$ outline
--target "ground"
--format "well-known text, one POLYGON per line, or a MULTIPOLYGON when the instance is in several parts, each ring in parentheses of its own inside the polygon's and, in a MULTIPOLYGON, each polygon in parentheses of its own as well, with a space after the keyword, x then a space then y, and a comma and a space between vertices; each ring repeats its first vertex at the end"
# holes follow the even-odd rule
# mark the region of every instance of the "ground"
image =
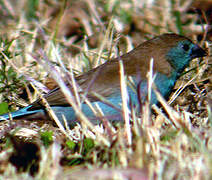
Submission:
POLYGON ((53 120, 44 120, 37 118, 30 120, 26 118, 21 120, 10 120, 0 122, 0 171, 2 179, 84 179, 89 177, 92 179, 212 179, 212 160, 211 156, 212 146, 211 132, 212 120, 212 99, 211 90, 212 72, 210 52, 211 28, 212 18, 211 13, 212 3, 206 0, 196 1, 177 1, 165 0, 146 1, 93 0, 65 1, 24 0, 20 2, 4 0, 0 2, 1 9, 0 14, 1 18, 0 27, 1 34, 0 41, 1 48, 0 55, 0 113, 18 109, 27 105, 39 98, 43 94, 57 86, 57 76, 64 79, 68 77, 65 69, 77 76, 101 64, 111 58, 127 52, 146 40, 163 33, 172 32, 189 37, 210 53, 207 57, 193 61, 178 81, 170 98, 169 102, 161 101, 162 107, 152 107, 153 112, 146 103, 142 108, 144 113, 129 117, 131 122, 129 127, 123 123, 111 124, 105 120, 104 125, 96 125, 78 124, 73 127, 59 128, 53 120), (59 73, 52 72, 42 63, 45 56, 59 73))

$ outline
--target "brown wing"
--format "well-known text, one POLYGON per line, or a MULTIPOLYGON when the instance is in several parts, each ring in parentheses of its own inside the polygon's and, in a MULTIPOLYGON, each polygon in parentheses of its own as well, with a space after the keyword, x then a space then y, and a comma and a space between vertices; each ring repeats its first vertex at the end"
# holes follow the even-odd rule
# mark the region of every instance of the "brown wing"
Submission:
MULTIPOLYGON (((119 60, 121 59, 123 62, 125 73, 130 76, 140 76, 140 79, 146 79, 146 75, 149 69, 150 59, 153 58, 154 60, 154 71, 162 73, 168 76, 170 75, 172 68, 166 60, 166 55, 168 51, 171 47, 175 46, 178 41, 187 39, 185 37, 174 34, 164 34, 153 39, 145 42, 140 45, 136 48, 128 53, 127 53, 120 57, 109 60, 105 63, 94 69, 76 78, 77 84, 86 92, 88 92, 88 96, 90 101, 95 101, 95 98, 93 96, 89 96, 90 92, 95 92, 105 97, 110 96, 116 92, 120 91, 119 60)), ((60 105, 58 106, 68 105, 66 98, 64 96, 60 90, 60 88, 56 88, 48 93, 45 97, 50 105, 60 105)), ((40 103, 39 100, 32 104, 37 107, 40 103)))

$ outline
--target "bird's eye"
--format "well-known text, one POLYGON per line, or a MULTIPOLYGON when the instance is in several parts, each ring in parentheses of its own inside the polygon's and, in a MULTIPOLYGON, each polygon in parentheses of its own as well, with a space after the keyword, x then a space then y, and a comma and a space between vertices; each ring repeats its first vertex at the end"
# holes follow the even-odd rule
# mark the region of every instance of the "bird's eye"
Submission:
POLYGON ((183 44, 182 47, 184 51, 188 51, 190 47, 189 46, 188 44, 183 44))

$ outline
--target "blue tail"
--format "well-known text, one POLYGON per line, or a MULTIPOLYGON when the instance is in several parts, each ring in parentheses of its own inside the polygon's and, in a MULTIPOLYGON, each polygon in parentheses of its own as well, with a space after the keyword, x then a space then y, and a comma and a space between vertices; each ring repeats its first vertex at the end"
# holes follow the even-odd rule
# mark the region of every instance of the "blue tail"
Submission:
MULTIPOLYGON (((64 122, 63 117, 64 115, 69 125, 70 124, 71 125, 76 123, 77 117, 75 112, 73 108, 68 106, 67 107, 59 106, 51 106, 52 109, 58 118, 61 122, 62 123, 64 122)), ((17 111, 11 113, 12 118, 17 118, 28 115, 32 114, 41 113, 45 114, 45 112, 43 109, 39 109, 33 110, 33 105, 30 105, 17 111)), ((105 116, 109 116, 113 117, 114 116, 116 121, 116 118, 119 122, 120 121, 120 112, 119 112, 115 109, 103 103, 98 101, 99 102, 94 102, 99 105, 99 106, 102 110, 104 112, 105 116), (119 116, 117 117, 116 117, 118 113, 119 116)), ((82 112, 95 124, 96 124, 100 121, 99 120, 87 104, 82 104, 82 112)), ((112 104, 115 104, 115 106, 119 106, 119 103, 121 103, 121 99, 120 96, 116 96, 112 98, 110 98, 110 100, 112 104)), ((2 114, 4 115, 0 115, 0 121, 6 120, 10 118, 9 114, 2 114)), ((90 103, 93 105, 94 105, 94 103, 90 103)))
MULTIPOLYGON (((43 111, 42 109, 34 110, 28 110, 33 106, 31 105, 30 105, 26 107, 14 112, 10 113, 12 117, 13 118, 20 117, 26 115, 35 114, 33 113, 43 112, 43 111)), ((1 115, 0 116, 0 121, 6 120, 10 118, 9 113, 1 115)))
MULTIPOLYGON (((120 105, 122 102, 121 95, 122 94, 118 93, 117 94, 109 98, 108 99, 109 102, 116 107, 117 107, 117 109, 106 104, 100 101, 93 102, 90 104, 94 105, 98 105, 101 109, 104 114, 104 116, 111 118, 111 120, 115 120, 118 121, 122 120, 121 115, 119 108, 121 111, 121 107, 120 105)), ((63 117, 65 117, 69 125, 76 123, 77 117, 77 116, 73 108, 69 106, 65 107, 61 106, 52 106, 51 108, 55 113, 59 120, 63 123, 63 117)), ((17 118, 19 117, 37 113, 44 113, 45 115, 45 111, 42 108, 40 109, 33 110, 33 105, 30 105, 17 111, 11 113, 12 118, 17 118)), ((90 108, 87 104, 82 104, 81 109, 85 116, 86 116, 90 119, 89 120, 95 124, 97 124, 101 118, 97 117, 90 108)), ((131 103, 135 105, 138 104, 137 101, 137 95, 129 88, 128 90, 131 97, 132 102, 131 103)), ((3 114, 5 115, 0 115, 0 121, 6 120, 9 119, 9 114, 3 114)))
MULTIPOLYGON (((65 107, 61 106, 52 106, 51 108, 55 113, 59 120, 63 123, 63 117, 65 117, 69 125, 76 123, 77 117, 75 112, 73 108, 69 106, 65 107)), ((120 121, 120 114, 121 116, 120 111, 112 107, 105 104, 100 101, 90 103, 93 105, 97 104, 101 109, 104 114, 104 116, 111 117, 112 120, 115 120, 120 121)), ((33 114, 40 113, 44 113, 45 115, 45 111, 42 108, 40 109, 33 110, 33 105, 30 105, 17 111, 11 113, 12 118, 17 118, 28 115, 33 114)), ((92 123, 97 124, 101 118, 97 117, 90 108, 87 104, 82 104, 81 109, 85 116, 87 116, 90 120, 92 123)), ((122 101, 120 93, 117 93, 117 94, 109 98, 108 99, 109 102, 119 109, 121 109, 120 103, 121 105, 122 101)), ((129 89, 133 102, 131 103, 136 104, 137 104, 137 97, 135 93, 134 92, 133 94, 131 89, 129 89)), ((9 114, 2 114, 4 115, 0 115, 0 121, 6 120, 10 118, 9 114)))

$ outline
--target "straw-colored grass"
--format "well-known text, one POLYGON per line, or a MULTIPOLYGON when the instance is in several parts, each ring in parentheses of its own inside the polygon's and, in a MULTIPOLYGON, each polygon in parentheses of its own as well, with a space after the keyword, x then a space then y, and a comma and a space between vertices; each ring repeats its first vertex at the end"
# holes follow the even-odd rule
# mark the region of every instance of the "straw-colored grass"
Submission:
MULTIPOLYGON (((198 23, 200 15, 187 13, 192 1, 173 1, 169 0, 141 1, 137 0, 129 1, 110 0, 106 1, 100 0, 61 1, 25 0, 20 1, 2 0, 0 4, 1 10, 0 15, 1 19, 0 26, 0 62, 1 66, 0 75, 0 112, 4 113, 9 110, 16 110, 34 101, 38 98, 42 98, 46 108, 53 121, 44 121, 38 118, 33 121, 23 120, 10 120, 0 122, 0 171, 2 179, 133 179, 208 179, 212 177, 211 138, 212 130, 211 62, 210 56, 203 59, 195 59, 177 83, 169 103, 164 100, 154 87, 154 76, 151 72, 151 66, 148 76, 149 88, 154 89, 162 106, 163 110, 155 105, 151 108, 148 101, 141 108, 142 114, 138 114, 136 109, 129 109, 127 105, 126 84, 130 82, 130 78, 125 77, 123 66, 120 60, 120 79, 123 104, 122 108, 124 120, 122 123, 112 124, 105 118, 100 125, 93 125, 82 112, 80 108, 79 88, 74 77, 100 65, 111 58, 120 56, 142 42, 156 35, 168 32, 180 33, 187 36, 196 41, 198 35, 203 34, 202 46, 210 51, 210 43, 207 39, 207 16, 203 16, 206 22, 198 23), (59 86, 70 104, 76 112, 81 123, 71 128, 60 123, 42 95, 55 87, 59 86), (70 92, 65 83, 66 78, 73 85, 74 91, 70 92)), ((104 114, 99 107, 92 107, 85 95, 83 101, 90 105, 95 114, 104 114)))

